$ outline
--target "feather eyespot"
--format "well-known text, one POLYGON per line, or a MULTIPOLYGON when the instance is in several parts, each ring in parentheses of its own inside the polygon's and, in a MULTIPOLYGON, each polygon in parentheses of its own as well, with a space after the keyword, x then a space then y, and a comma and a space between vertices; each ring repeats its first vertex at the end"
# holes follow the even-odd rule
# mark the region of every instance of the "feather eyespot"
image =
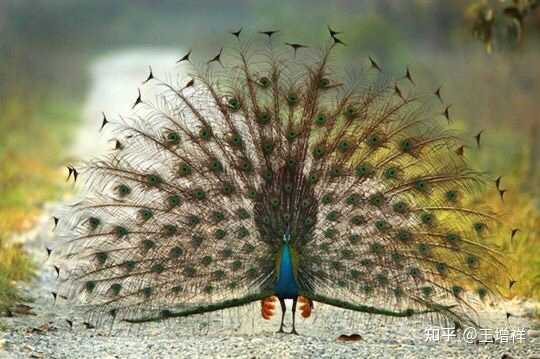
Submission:
POLYGON ((357 115, 357 109, 353 106, 348 106, 343 113, 346 118, 350 120, 354 119, 357 115))
POLYGON ((217 239, 223 239, 226 235, 227 234, 225 230, 221 229, 217 229, 214 233, 214 237, 217 239))
POLYGON ((289 93, 287 96, 287 104, 288 102, 289 106, 293 106, 297 104, 299 99, 298 100, 298 96, 294 93, 289 93))
POLYGON ((101 220, 99 218, 95 217, 90 217, 88 220, 88 222, 90 226, 91 230, 95 230, 101 224, 101 220))
POLYGON ((332 211, 328 213, 326 217, 327 220, 330 221, 334 222, 338 220, 339 214, 340 213, 336 211, 332 211))
POLYGON ((200 188, 195 190, 194 189, 193 194, 194 198, 200 201, 205 200, 206 198, 206 192, 202 189, 200 188))
POLYGON ((170 132, 166 134, 166 139, 168 143, 168 144, 173 145, 178 144, 180 141, 180 135, 176 132, 170 132))
POLYGON ((176 246, 172 248, 171 249, 169 252, 169 257, 173 259, 176 259, 182 256, 183 252, 182 248, 176 246))
POLYGON ((200 138, 204 140, 204 141, 208 141, 213 137, 213 133, 210 127, 204 127, 200 129, 199 134, 200 138))
POLYGON ((120 197, 124 197, 128 196, 131 192, 131 188, 128 185, 122 184, 117 187, 117 190, 120 197))
POLYGON ((171 195, 167 197, 167 202, 168 206, 172 208, 180 205, 181 201, 180 197, 177 195, 171 195))
POLYGON ((355 175, 360 178, 369 176, 373 171, 373 166, 367 163, 361 163, 363 164, 359 164, 355 169, 355 175))
POLYGON ((241 103, 239 99, 235 98, 232 98, 228 100, 228 106, 231 111, 234 112, 238 111, 241 107, 241 103))
POLYGON ((182 163, 180 166, 178 173, 180 177, 186 177, 192 174, 192 166, 186 163, 182 163))
POLYGON ((324 113, 320 113, 316 116, 315 120, 315 124, 320 127, 326 125, 327 121, 328 120, 326 115, 324 113))
POLYGON ((151 219, 153 217, 153 213, 151 210, 144 208, 140 210, 139 209, 139 214, 143 221, 147 221, 151 219))
POLYGON ((329 87, 330 85, 330 80, 326 78, 321 78, 319 81, 319 88, 321 89, 325 89, 329 87))
POLYGON ((258 83, 262 88, 268 88, 270 86, 271 82, 269 78, 265 76, 259 78, 258 83))
POLYGON ((399 201, 394 204, 393 207, 394 212, 398 213, 399 214, 404 214, 408 213, 409 209, 409 205, 405 202, 403 201, 399 201))
POLYGON ((234 188, 232 184, 228 182, 223 183, 222 192, 225 195, 232 195, 230 194, 234 193, 234 188))
POLYGON ((399 143, 399 147, 402 152, 409 153, 413 150, 414 146, 414 142, 413 139, 409 138, 403 140, 399 143))

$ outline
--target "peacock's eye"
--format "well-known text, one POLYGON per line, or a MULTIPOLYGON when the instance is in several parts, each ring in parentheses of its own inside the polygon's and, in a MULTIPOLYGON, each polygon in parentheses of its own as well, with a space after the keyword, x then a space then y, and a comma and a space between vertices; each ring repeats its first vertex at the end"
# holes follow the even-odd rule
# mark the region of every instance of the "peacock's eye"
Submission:
POLYGON ((177 195, 171 195, 167 198, 167 202, 170 207, 175 207, 179 205, 181 201, 179 196, 177 195))
POLYGON ((213 135, 211 128, 207 127, 204 127, 200 129, 199 135, 203 140, 207 141, 211 139, 213 135))
POLYGON ((222 190, 223 194, 228 195, 232 194, 234 192, 234 188, 232 184, 228 182, 227 182, 223 184, 222 190))
POLYGON ((453 202, 455 202, 457 200, 458 196, 458 192, 454 190, 450 190, 445 193, 445 197, 448 201, 453 202))
POLYGON ((179 143, 180 139, 180 137, 178 133, 176 132, 169 132, 166 137, 169 144, 175 144, 179 143))
POLYGON ((231 138, 231 141, 233 145, 237 146, 241 146, 243 144, 242 137, 238 134, 233 134, 231 138))
POLYGON ((333 202, 333 194, 329 193, 326 193, 328 194, 323 195, 321 199, 321 203, 325 205, 329 204, 333 202))
POLYGON ((263 178, 266 182, 271 182, 273 178, 273 174, 271 169, 266 169, 268 170, 263 171, 263 173, 261 174, 263 178))
POLYGON ((193 193, 195 198, 198 200, 204 200, 206 198, 206 194, 204 190, 200 189, 196 189, 193 193))
POLYGON ((352 225, 358 226, 363 224, 365 221, 363 217, 359 215, 355 215, 357 216, 353 216, 350 221, 352 225))
POLYGON ((457 285, 453 285, 451 288, 452 294, 457 297, 459 297, 463 291, 463 289, 462 287, 457 285))
POLYGON ((290 106, 293 106, 297 104, 298 102, 298 96, 296 94, 292 93, 287 96, 287 101, 290 106))
POLYGON ((223 167, 222 163, 218 160, 217 159, 213 159, 210 163, 210 169, 215 172, 221 172, 223 171, 223 167))
POLYGON ((461 238, 458 234, 454 233, 448 233, 446 236, 446 240, 451 243, 457 243, 461 238))
POLYGON ((131 188, 128 186, 124 184, 120 184, 117 189, 120 196, 123 197, 124 197, 130 194, 131 192, 131 188))
POLYGON ((370 175, 373 171, 373 167, 369 164, 365 163, 358 165, 355 170, 355 173, 357 177, 366 177, 370 175))
POLYGON ((487 288, 481 287, 477 289, 477 293, 480 299, 483 300, 487 296, 488 292, 487 288))
POLYGON ((214 233, 214 237, 217 239, 223 239, 226 235, 226 231, 222 229, 217 229, 214 233))
POLYGON ((368 136, 367 141, 368 146, 373 147, 371 148, 376 148, 380 146, 382 142, 382 139, 380 135, 378 134, 370 134, 372 135, 368 136))
POLYGON ((317 115, 315 119, 315 124, 320 127, 325 125, 327 122, 327 118, 325 114, 321 113, 317 115))
POLYGON ((201 220, 201 218, 195 215, 192 215, 188 216, 188 223, 193 226, 200 224, 201 220))
POLYGON ((147 239, 147 240, 142 241, 143 249, 146 251, 148 251, 156 247, 156 245, 154 241, 150 240, 147 239))
POLYGON ((342 168, 338 166, 335 166, 330 169, 329 174, 332 177, 338 177, 343 176, 344 173, 342 168))
POLYGON ((296 131, 292 130, 287 132, 287 139, 290 141, 294 140, 298 135, 296 131))
POLYGON ((240 227, 237 233, 237 238, 240 239, 247 237, 249 235, 249 231, 246 227, 242 226, 243 227, 240 227))
POLYGON ((295 159, 289 158, 286 163, 289 168, 294 168, 296 166, 297 162, 295 159))
POLYGON ((437 271, 438 272, 443 275, 447 274, 448 270, 448 266, 445 263, 439 262, 437 263, 436 263, 435 267, 437 271))
POLYGON ((412 240, 412 236, 411 232, 408 231, 403 229, 400 229, 398 232, 396 237, 398 241, 404 242, 408 242, 412 240))
POLYGON ((384 172, 384 177, 387 179, 396 179, 397 177, 398 171, 396 167, 388 167, 384 172))
POLYGON ((350 206, 354 206, 358 205, 360 201, 360 196, 356 193, 354 193, 350 195, 345 199, 345 203, 350 206))
POLYGON ((433 215, 434 214, 428 213, 422 213, 421 216, 421 222, 426 225, 432 225, 435 219, 433 215))
POLYGON ((116 226, 114 230, 115 234, 118 238, 121 238, 129 234, 128 229, 122 226, 116 226))
POLYGON ((256 199, 257 197, 257 191, 253 190, 248 190, 247 195, 248 198, 252 199, 256 199))
POLYGON ((314 158, 318 159, 322 158, 325 154, 325 150, 323 145, 316 145, 313 150, 312 153, 314 158))
POLYGON ((258 82, 260 86, 264 88, 268 88, 270 86, 271 82, 269 78, 264 76, 260 78, 258 82))
POLYGON ((428 244, 424 243, 419 243, 417 246, 417 248, 418 252, 422 255, 427 255, 431 252, 431 248, 428 244))
POLYGON ((380 207, 384 202, 384 195, 381 193, 376 193, 369 196, 368 201, 371 205, 378 207, 380 207))
POLYGON ((374 254, 376 254, 378 255, 383 253, 384 252, 384 248, 382 244, 376 242, 369 244, 369 251, 374 254))
POLYGON ((308 176, 308 182, 311 184, 315 184, 318 180, 318 176, 314 175, 316 174, 312 174, 308 176))
POLYGON ((185 163, 183 163, 182 165, 181 163, 179 170, 179 174, 181 177, 185 177, 190 175, 192 172, 192 168, 189 164, 185 163))
POLYGON ((89 224, 92 230, 94 230, 101 224, 101 220, 99 218, 95 217, 90 217, 89 220, 89 224))
POLYGON ((241 105, 240 101, 236 98, 232 98, 228 100, 228 105, 231 110, 231 111, 235 112, 239 110, 241 106, 241 105))
POLYGON ((249 219, 250 217, 250 213, 244 208, 240 208, 238 211, 239 218, 242 220, 249 219))
POLYGON ((176 234, 178 230, 178 228, 176 225, 172 224, 166 224, 168 225, 164 225, 163 230, 162 230, 165 236, 172 236, 176 234))
POLYGON ((265 142, 262 147, 263 148, 263 152, 267 155, 271 154, 273 152, 274 146, 272 142, 265 142))
POLYGON ((326 219, 329 221, 337 221, 338 217, 339 217, 339 213, 336 211, 332 211, 327 214, 326 219))
POLYGON ((252 165, 249 161, 245 160, 243 161, 242 161, 240 165, 240 169, 245 172, 251 172, 253 170, 253 166, 252 165))
POLYGON ((413 140, 411 139, 403 139, 399 144, 399 146, 400 150, 407 153, 412 151, 413 147, 413 140))
POLYGON ((322 90, 323 89, 327 88, 330 84, 330 83, 329 79, 325 78, 321 78, 319 82, 319 86, 322 90))
POLYGON ((343 140, 339 142, 337 147, 339 151, 344 152, 348 151, 350 147, 350 143, 347 140, 343 140))
POLYGON ((402 201, 399 201, 393 205, 393 209, 396 213, 403 214, 407 213, 409 209, 409 208, 408 204, 402 201))
POLYGON ((349 106, 345 109, 344 114, 344 116, 348 119, 352 119, 357 116, 357 111, 355 107, 353 106, 349 106))
POLYGON ((479 234, 482 234, 486 228, 486 225, 484 223, 478 222, 473 225, 474 230, 479 234))
POLYGON ((432 287, 428 286, 425 286, 421 288, 422 293, 424 297, 430 297, 433 293, 434 291, 432 287))
POLYGON ((169 252, 169 257, 172 258, 178 258, 182 256, 183 252, 182 248, 181 248, 177 246, 172 248, 171 249, 169 252))
POLYGON ((353 234, 349 237, 349 241, 353 244, 358 244, 360 241, 360 236, 357 234, 353 234))
POLYGON ((415 180, 414 187, 415 189, 421 192, 427 192, 429 188, 427 181, 423 180, 417 180, 416 182, 415 180))
POLYGON ((158 175, 152 174, 147 176, 147 181, 149 185, 153 186, 157 186, 162 183, 162 180, 160 176, 158 175))
POLYGON ((385 231, 389 229, 390 229, 390 224, 385 220, 378 220, 375 222, 375 226, 380 232, 385 231))

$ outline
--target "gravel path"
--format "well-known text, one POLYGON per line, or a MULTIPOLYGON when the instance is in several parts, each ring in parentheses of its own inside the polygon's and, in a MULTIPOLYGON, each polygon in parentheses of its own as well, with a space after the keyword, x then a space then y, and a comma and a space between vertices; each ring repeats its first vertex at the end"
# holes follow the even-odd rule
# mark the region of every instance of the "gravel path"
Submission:
MULTIPOLYGON (((127 326, 120 324, 113 327, 85 328, 82 312, 54 302, 50 292, 54 290, 55 272, 46 261, 45 245, 53 240, 49 215, 45 215, 33 231, 24 236, 25 245, 38 264, 44 264, 37 280, 23 290, 36 301, 30 304, 35 315, 19 315, 6 319, 9 330, 0 334, 0 358, 259 358, 504 358, 540 358, 540 332, 528 328, 540 326, 525 317, 529 304, 504 303, 496 308, 487 308, 482 312, 483 326, 492 330, 508 327, 516 333, 521 327, 528 331, 524 342, 506 343, 470 344, 461 339, 441 340, 437 342, 426 341, 425 329, 431 327, 429 323, 418 320, 406 320, 388 321, 382 318, 352 313, 318 304, 311 319, 298 321, 297 326, 300 336, 274 333, 279 324, 279 314, 270 321, 263 321, 257 305, 191 318, 141 326, 127 326), (362 338, 358 341, 337 341, 338 335, 358 333, 362 338), (507 324, 506 311, 514 313, 507 324), (66 319, 72 320, 72 327, 66 319)), ((74 156, 78 158, 97 153, 110 146, 97 131, 101 120, 101 111, 105 111, 112 121, 116 115, 126 112, 148 70, 147 65, 152 64, 155 74, 165 73, 173 69, 172 64, 181 51, 166 51, 132 50, 111 55, 98 61, 92 69, 93 85, 87 103, 84 122, 73 150, 74 156)), ((55 205, 51 204, 44 212, 53 214, 55 205)), ((144 87, 142 96, 151 96, 150 92, 144 87)))

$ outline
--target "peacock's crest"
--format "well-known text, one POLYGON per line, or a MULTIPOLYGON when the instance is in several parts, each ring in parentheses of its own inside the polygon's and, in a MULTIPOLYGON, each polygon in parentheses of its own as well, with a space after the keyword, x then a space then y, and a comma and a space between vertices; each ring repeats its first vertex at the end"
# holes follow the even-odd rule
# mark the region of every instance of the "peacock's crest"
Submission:
MULTIPOLYGON (((281 48, 274 34, 268 33, 263 47, 243 46, 237 51, 221 50, 215 58, 192 73, 189 81, 178 86, 165 83, 150 74, 149 79, 167 88, 157 105, 137 97, 135 117, 118 123, 104 121, 104 125, 115 128, 117 146, 108 155, 77 167, 85 187, 80 202, 68 207, 57 228, 61 243, 54 251, 55 260, 63 266, 58 292, 87 306, 93 314, 134 322, 150 321, 214 311, 261 300, 263 318, 269 318, 275 311, 275 297, 299 300, 303 317, 310 316, 314 301, 363 312, 404 317, 429 312, 451 321, 473 323, 471 302, 464 289, 473 287, 479 299, 498 293, 495 272, 505 272, 498 253, 483 241, 497 226, 496 217, 480 205, 474 192, 482 182, 480 174, 466 167, 458 138, 439 124, 445 120, 434 115, 437 98, 412 95, 415 86, 409 69, 401 80, 385 80, 380 67, 371 57, 363 73, 345 77, 333 68, 331 58, 342 42, 332 33, 333 44, 318 52, 295 43, 281 48)), ((182 60, 191 61, 189 52, 182 60)))

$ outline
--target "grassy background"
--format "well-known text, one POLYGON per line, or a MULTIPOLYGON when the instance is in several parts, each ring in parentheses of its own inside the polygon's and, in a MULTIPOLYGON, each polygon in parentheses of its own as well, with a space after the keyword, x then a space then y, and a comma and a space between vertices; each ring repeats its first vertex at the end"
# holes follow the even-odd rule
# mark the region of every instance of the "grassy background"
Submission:
POLYGON ((408 63, 423 88, 435 88, 442 84, 444 98, 452 104, 453 127, 460 129, 473 148, 472 136, 481 129, 486 129, 482 151, 468 151, 467 155, 474 166, 486 170, 493 178, 503 174, 503 187, 509 189, 503 205, 494 189, 486 194, 490 203, 499 209, 507 228, 518 227, 522 229, 511 244, 508 230, 501 231, 493 242, 509 250, 511 272, 518 282, 510 296, 540 297, 540 118, 540 71, 538 67, 540 45, 540 21, 530 17, 525 40, 519 47, 502 46, 491 55, 486 54, 482 44, 472 38, 465 14, 472 0, 408 0, 399 2, 390 0, 342 0, 331 2, 321 0, 282 2, 246 0, 225 1, 127 0, 107 1, 31 0, 0 0, 0 126, 0 290, 0 310, 15 299, 14 282, 31 278, 34 267, 20 246, 14 245, 10 238, 31 228, 44 203, 59 197, 64 188, 65 150, 77 125, 88 81, 86 69, 95 57, 111 50, 134 46, 164 46, 186 48, 197 43, 199 55, 206 48, 212 53, 231 37, 225 33, 244 26, 245 33, 263 29, 280 28, 284 39, 315 44, 327 39, 326 23, 344 32, 342 39, 348 44, 336 60, 351 67, 364 63, 368 55, 375 57, 390 72, 400 74, 408 63))

